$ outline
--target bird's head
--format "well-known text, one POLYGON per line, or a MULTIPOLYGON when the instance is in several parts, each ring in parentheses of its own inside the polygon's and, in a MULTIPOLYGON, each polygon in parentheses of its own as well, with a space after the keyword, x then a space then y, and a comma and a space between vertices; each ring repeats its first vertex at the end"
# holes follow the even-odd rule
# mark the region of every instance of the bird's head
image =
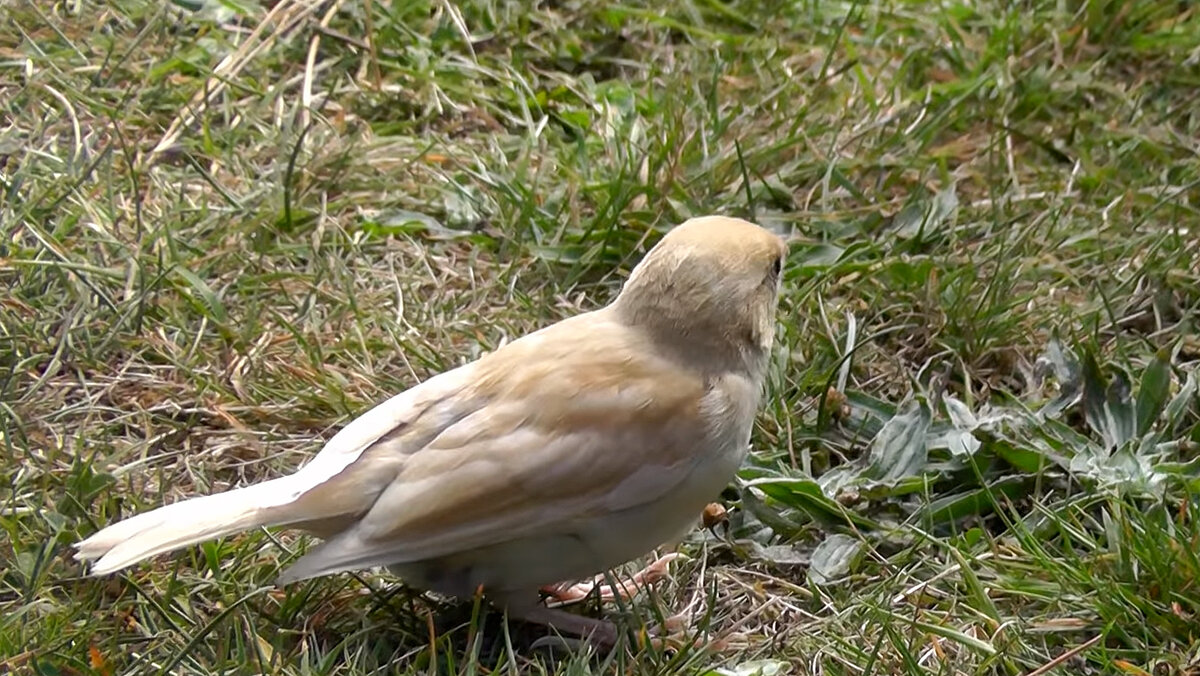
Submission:
POLYGON ((736 218, 710 216, 691 219, 669 231, 635 268, 612 307, 622 321, 647 329, 656 340, 665 342, 673 349, 684 351, 689 361, 711 360, 713 368, 744 368, 760 371, 773 342, 776 310, 787 247, 780 237, 755 224, 736 218))

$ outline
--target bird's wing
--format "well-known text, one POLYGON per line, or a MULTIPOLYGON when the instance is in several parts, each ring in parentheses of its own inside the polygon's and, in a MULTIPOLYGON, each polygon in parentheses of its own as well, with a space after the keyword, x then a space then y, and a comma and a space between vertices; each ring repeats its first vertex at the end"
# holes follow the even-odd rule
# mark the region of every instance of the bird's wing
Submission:
MULTIPOLYGON (((398 463, 398 472, 358 523, 302 558, 282 576, 286 581, 378 565, 415 561, 485 546, 534 533, 565 531, 575 522, 648 502, 665 493, 685 476, 707 432, 702 416, 706 386, 703 379, 627 344, 625 335, 599 323, 584 342, 575 340, 578 330, 537 334, 512 344, 481 362, 472 391, 488 401, 398 463)), ((360 462, 373 462, 370 450, 360 462)))
POLYGON ((417 448, 468 413, 472 402, 460 395, 466 384, 473 381, 473 364, 441 374, 384 402, 352 422, 331 439, 319 454, 294 474, 255 485, 171 504, 112 524, 76 545, 78 560, 96 560, 92 574, 112 572, 153 555, 258 526, 297 524, 308 527, 315 523, 346 523, 366 512, 388 484, 387 465, 373 465, 367 473, 358 461, 363 455, 383 446, 402 454, 406 448, 417 448))

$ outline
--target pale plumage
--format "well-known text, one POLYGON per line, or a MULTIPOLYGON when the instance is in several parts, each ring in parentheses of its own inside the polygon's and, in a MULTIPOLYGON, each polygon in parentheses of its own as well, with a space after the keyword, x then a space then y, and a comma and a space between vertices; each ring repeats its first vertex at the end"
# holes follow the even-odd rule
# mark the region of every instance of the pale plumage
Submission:
POLYGON ((254 527, 290 525, 326 539, 282 573, 281 582, 376 566, 388 565, 411 584, 463 597, 482 585, 489 598, 519 614, 563 625, 572 622, 536 605, 538 587, 599 572, 641 555, 686 531, 732 477, 746 452, 773 333, 783 241, 757 226, 737 219, 710 217, 692 220, 672 230, 635 269, 618 298, 608 306, 534 332, 470 364, 438 376, 388 400, 349 424, 297 473, 258 485, 174 504, 112 525, 77 545, 79 560, 94 560, 93 574, 110 573, 156 554, 254 527))

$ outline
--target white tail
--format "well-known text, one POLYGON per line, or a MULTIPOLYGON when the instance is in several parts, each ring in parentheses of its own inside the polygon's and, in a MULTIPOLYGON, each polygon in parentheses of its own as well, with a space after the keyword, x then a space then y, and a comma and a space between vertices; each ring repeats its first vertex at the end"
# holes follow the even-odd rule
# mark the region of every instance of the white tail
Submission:
POLYGON ((77 551, 75 558, 82 561, 95 561, 89 574, 102 575, 119 570, 155 555, 260 526, 281 525, 296 521, 288 510, 276 509, 293 501, 302 492, 293 475, 255 485, 218 494, 186 500, 126 519, 103 529, 85 540, 76 544, 77 551))
POLYGON ((90 573, 97 576, 120 570, 154 555, 261 526, 302 525, 312 533, 325 536, 313 526, 338 522, 338 518, 365 513, 400 471, 405 458, 473 410, 470 406, 440 407, 434 406, 459 392, 472 378, 472 366, 447 371, 378 405, 343 428, 310 461, 293 474, 256 485, 172 504, 113 524, 76 545, 76 560, 94 561, 90 573), (355 464, 364 451, 383 439, 391 446, 370 465, 355 464), (416 435, 408 438, 402 432, 427 411, 433 411, 427 424, 415 426, 416 435))

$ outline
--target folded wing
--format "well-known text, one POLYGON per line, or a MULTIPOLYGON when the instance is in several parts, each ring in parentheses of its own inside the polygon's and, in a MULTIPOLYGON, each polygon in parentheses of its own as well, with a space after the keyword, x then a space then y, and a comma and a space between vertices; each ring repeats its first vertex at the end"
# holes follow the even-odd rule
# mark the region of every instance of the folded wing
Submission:
MULTIPOLYGON (((615 329, 607 340, 601 332, 611 329, 600 324, 574 350, 569 336, 530 336, 479 362, 475 389, 491 397, 473 413, 452 424, 419 450, 407 456, 393 479, 357 523, 300 559, 282 577, 288 581, 359 568, 419 561, 517 539, 533 533, 566 533, 583 520, 653 501, 686 475, 685 466, 696 461, 695 450, 705 433, 700 411, 706 388, 702 379, 627 343, 637 338, 615 329)), ((359 462, 374 462, 369 450, 359 462)))

